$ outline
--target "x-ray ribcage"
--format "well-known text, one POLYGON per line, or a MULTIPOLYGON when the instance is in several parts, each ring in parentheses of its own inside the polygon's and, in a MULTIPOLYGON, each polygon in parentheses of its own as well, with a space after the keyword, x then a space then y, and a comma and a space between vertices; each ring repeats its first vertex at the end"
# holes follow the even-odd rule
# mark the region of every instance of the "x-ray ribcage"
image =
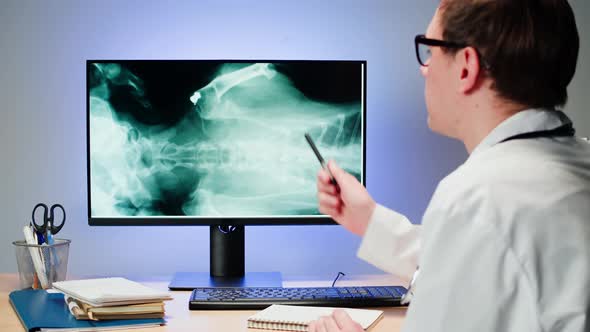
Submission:
POLYGON ((140 216, 242 217, 319 215, 317 207, 316 176, 320 165, 304 138, 304 133, 309 132, 325 159, 333 159, 358 178, 362 178, 363 152, 363 63, 318 61, 259 63, 195 61, 119 61, 88 63, 90 122, 90 181, 92 216, 97 217, 140 216))

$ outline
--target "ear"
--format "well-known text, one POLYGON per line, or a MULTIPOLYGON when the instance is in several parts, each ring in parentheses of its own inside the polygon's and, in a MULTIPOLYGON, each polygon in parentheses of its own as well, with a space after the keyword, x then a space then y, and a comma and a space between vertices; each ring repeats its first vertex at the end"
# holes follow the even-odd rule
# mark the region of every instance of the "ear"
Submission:
POLYGON ((459 92, 466 94, 473 92, 478 86, 478 81, 481 71, 478 53, 473 47, 467 47, 457 52, 456 60, 459 66, 460 71, 460 75, 459 92))

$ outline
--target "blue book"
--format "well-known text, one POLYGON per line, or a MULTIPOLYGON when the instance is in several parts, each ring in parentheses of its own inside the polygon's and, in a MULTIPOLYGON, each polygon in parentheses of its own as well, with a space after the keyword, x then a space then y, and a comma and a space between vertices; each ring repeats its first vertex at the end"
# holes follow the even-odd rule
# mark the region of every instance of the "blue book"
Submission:
POLYGON ((44 290, 23 289, 9 293, 9 300, 26 331, 48 331, 55 330, 66 331, 70 328, 72 331, 97 330, 105 330, 121 328, 160 326, 165 324, 165 320, 161 318, 149 319, 104 320, 106 321, 77 320, 70 312, 64 299, 64 295, 60 293, 49 293, 44 290))

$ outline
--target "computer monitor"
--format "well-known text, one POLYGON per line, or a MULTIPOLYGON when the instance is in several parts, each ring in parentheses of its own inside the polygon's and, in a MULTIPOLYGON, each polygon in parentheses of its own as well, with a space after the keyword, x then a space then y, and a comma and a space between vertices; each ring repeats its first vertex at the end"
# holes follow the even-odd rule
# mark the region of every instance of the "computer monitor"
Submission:
POLYGON ((319 225, 334 224, 333 220, 318 211, 316 175, 320 165, 304 136, 308 132, 326 159, 332 159, 365 184, 366 61, 270 60, 87 60, 87 123, 88 219, 91 226, 168 225, 210 225, 210 272, 205 274, 177 273, 170 289, 189 289, 204 285, 264 285, 277 283, 276 273, 269 279, 259 273, 245 274, 244 251, 244 225, 319 225))

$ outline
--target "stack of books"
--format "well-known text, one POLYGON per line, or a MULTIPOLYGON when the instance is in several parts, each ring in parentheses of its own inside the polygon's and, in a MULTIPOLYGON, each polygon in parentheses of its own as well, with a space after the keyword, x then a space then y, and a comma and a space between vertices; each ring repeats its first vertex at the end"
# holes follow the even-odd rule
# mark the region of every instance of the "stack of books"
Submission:
POLYGON ((110 320, 164 318, 165 314, 165 308, 164 301, 170 300, 171 296, 167 292, 153 289, 136 282, 123 278, 101 278, 97 279, 73 280, 53 283, 53 287, 64 294, 65 300, 71 313, 76 319, 85 320, 110 320))
POLYGON ((165 325, 166 322, 164 318, 131 319, 113 320, 78 320, 71 314, 69 309, 64 300, 64 294, 51 291, 30 289, 12 291, 9 295, 9 301, 26 331, 99 331, 121 329, 142 328, 155 327, 165 325))
POLYGON ((65 298, 71 313, 76 319, 85 320, 101 320, 124 319, 135 319, 158 318, 163 318, 165 314, 164 304, 163 301, 140 304, 120 305, 98 307, 88 304, 66 295, 65 298))

